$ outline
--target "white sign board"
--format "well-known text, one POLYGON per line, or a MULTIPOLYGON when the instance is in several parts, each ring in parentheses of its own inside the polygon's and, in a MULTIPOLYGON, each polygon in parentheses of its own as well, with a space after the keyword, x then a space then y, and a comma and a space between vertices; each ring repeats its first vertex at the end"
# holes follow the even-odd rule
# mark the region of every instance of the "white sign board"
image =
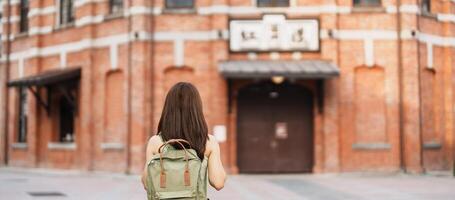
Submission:
POLYGON ((264 15, 263 20, 230 20, 230 50, 234 52, 257 51, 319 51, 320 46, 319 35, 319 21, 316 19, 286 19, 284 15, 264 15))

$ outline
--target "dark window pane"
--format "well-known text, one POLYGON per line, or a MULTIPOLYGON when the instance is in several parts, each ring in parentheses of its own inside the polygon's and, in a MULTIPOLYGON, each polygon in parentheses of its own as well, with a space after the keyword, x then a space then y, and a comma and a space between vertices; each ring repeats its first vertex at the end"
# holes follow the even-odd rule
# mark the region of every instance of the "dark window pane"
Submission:
POLYGON ((275 6, 280 7, 288 7, 289 5, 289 0, 275 0, 275 6))
POLYGON ((194 6, 194 0, 167 0, 165 1, 166 5, 166 8, 193 8, 194 6))
POLYGON ((357 6, 379 6, 381 4, 380 0, 354 0, 354 5, 357 6))
POLYGON ((60 117, 59 121, 60 125, 60 134, 59 141, 62 142, 73 142, 74 140, 74 109, 72 104, 68 101, 66 97, 61 97, 61 98, 59 102, 59 111, 60 117))
POLYGON ((290 5, 289 0, 257 0, 257 6, 260 7, 288 7, 290 5))
POLYGON ((260 7, 268 7, 272 4, 272 0, 258 0, 257 2, 257 6, 260 7))
POLYGON ((18 102, 19 108, 18 131, 18 135, 17 142, 26 142, 27 128, 27 92, 26 88, 21 87, 20 89, 19 87, 19 104, 18 102))
POLYGON ((431 13, 431 1, 429 0, 422 0, 421 2, 422 12, 425 13, 431 13))
POLYGON ((70 23, 74 21, 74 13, 73 0, 61 0, 60 3, 60 17, 59 15, 60 24, 65 24, 70 23))
POLYGON ((29 1, 27 0, 21 0, 20 5, 20 15, 19 28, 19 32, 24 32, 28 31, 28 17, 29 5, 29 1))
POLYGON ((67 0, 68 2, 68 8, 67 6, 68 12, 68 16, 69 22, 73 22, 74 20, 74 13, 73 0, 67 0))
POLYGON ((121 12, 123 9, 123 0, 110 0, 110 13, 114 13, 121 12))

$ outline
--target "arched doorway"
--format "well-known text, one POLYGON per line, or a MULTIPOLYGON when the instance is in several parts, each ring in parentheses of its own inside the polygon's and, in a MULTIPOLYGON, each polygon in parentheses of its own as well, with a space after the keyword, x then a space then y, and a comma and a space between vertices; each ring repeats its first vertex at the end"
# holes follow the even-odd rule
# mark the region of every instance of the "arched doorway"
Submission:
POLYGON ((239 90, 238 96, 237 139, 238 151, 237 159, 238 165, 240 173, 287 173, 308 172, 312 172, 314 151, 313 132, 313 96, 312 92, 301 86, 287 82, 279 84, 274 84, 269 81, 258 83, 247 86, 239 90))

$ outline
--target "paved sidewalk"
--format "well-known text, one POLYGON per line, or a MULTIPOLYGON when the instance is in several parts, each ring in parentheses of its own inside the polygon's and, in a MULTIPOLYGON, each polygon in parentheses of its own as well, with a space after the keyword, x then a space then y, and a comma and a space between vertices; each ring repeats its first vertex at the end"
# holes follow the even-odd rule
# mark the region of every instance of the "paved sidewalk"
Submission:
MULTIPOLYGON (((455 200, 455 178, 449 176, 409 175, 400 174, 388 175, 370 175, 348 174, 332 175, 242 175, 230 176, 224 189, 218 193, 210 188, 209 193, 211 199, 220 200, 321 200, 380 200, 416 200, 420 199, 437 200, 455 200)), ((0 200, 23 200, 30 199, 49 200, 68 199, 81 200, 100 200, 104 199, 113 200, 142 200, 146 198, 138 177, 115 174, 99 173, 89 173, 70 171, 32 170, 27 170, 11 168, 0 168, 0 200), (52 196, 39 196, 45 193, 52 196)))

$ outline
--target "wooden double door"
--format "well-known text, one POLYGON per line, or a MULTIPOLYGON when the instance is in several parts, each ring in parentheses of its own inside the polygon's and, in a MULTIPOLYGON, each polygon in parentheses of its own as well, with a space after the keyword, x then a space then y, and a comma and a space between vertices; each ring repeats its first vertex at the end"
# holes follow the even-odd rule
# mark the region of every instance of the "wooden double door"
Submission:
POLYGON ((313 132, 313 97, 312 92, 301 86, 285 82, 280 84, 274 84, 270 82, 262 82, 245 87, 239 90, 237 102, 238 107, 237 128, 237 154, 239 171, 242 173, 289 173, 312 172, 314 151, 313 132))

